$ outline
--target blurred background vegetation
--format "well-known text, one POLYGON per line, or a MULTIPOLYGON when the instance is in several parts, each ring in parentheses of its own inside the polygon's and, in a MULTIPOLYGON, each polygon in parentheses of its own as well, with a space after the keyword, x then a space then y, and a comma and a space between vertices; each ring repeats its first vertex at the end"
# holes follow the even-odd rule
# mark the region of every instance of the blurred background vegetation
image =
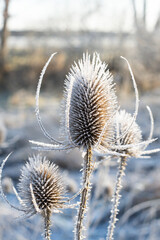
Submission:
POLYGON ((53 63, 51 63, 46 73, 45 80, 43 84, 43 88, 57 93, 57 89, 61 88, 71 65, 77 59, 82 57, 82 53, 87 51, 91 53, 96 50, 109 65, 109 68, 114 75, 118 88, 123 89, 123 94, 130 93, 131 89, 128 72, 123 61, 118 58, 122 55, 128 58, 132 66, 139 89, 142 92, 160 87, 160 2, 155 0, 142 0, 138 1, 134 0, 126 0, 121 3, 115 0, 111 2, 102 0, 83 0, 75 1, 71 0, 51 1, 45 1, 45 5, 42 1, 28 1, 28 5, 25 0, 20 2, 15 0, 4 0, 0 2, 1 25, 0 74, 0 90, 13 92, 22 89, 33 91, 35 89, 39 75, 44 64, 51 53, 58 52, 53 63))

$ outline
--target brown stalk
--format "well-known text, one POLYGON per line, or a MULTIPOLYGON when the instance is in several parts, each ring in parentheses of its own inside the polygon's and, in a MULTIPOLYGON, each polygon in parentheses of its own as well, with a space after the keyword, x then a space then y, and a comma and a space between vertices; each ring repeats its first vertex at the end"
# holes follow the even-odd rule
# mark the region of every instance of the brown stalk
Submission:
POLYGON ((83 186, 84 188, 81 194, 80 201, 80 205, 79 207, 77 220, 75 232, 75 238, 76 240, 80 240, 84 238, 83 233, 83 224, 84 216, 87 210, 87 202, 89 198, 90 182, 90 177, 93 169, 92 164, 92 150, 90 146, 87 150, 86 154, 84 158, 83 173, 83 186))
POLYGON ((43 214, 45 215, 43 215, 44 219, 44 227, 45 231, 44 236, 46 240, 51 240, 50 235, 52 234, 50 232, 51 220, 50 221, 51 211, 49 209, 45 209, 43 214))
POLYGON ((113 202, 111 212, 110 220, 108 228, 108 233, 106 239, 107 240, 112 240, 114 239, 113 234, 114 236, 114 231, 117 220, 118 222, 117 216, 119 211, 118 206, 119 208, 120 199, 121 197, 120 192, 122 188, 122 179, 125 174, 125 171, 127 163, 127 159, 126 157, 122 157, 118 160, 120 161, 119 164, 118 174, 117 175, 115 188, 112 200, 113 202))

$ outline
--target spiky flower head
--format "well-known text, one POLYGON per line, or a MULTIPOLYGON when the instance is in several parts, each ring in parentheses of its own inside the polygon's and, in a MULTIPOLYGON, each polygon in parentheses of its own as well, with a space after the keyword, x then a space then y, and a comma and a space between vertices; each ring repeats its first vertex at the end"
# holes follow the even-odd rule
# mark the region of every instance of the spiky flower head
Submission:
POLYGON ((131 114, 126 112, 125 110, 121 110, 117 115, 119 127, 119 134, 123 136, 120 140, 120 145, 126 145, 130 144, 134 145, 135 143, 135 146, 132 147, 126 150, 126 154, 127 153, 132 156, 132 155, 134 156, 136 155, 138 150, 139 150, 139 146, 137 146, 137 144, 141 142, 142 141, 142 137, 141 130, 137 123, 134 121, 131 126, 131 123, 133 118, 131 114), (124 133, 127 131, 127 132, 125 135, 124 133), (128 132, 127 130, 128 128, 128 132))
POLYGON ((111 118, 113 117, 116 107, 116 97, 112 77, 107 68, 107 65, 101 61, 97 53, 93 54, 93 58, 91 59, 90 55, 87 53, 83 55, 83 59, 79 60, 77 65, 76 62, 72 67, 66 79, 65 84, 65 91, 64 95, 65 101, 65 128, 68 138, 72 145, 79 147, 86 148, 95 146, 97 143, 104 144, 103 142, 107 141, 112 135, 112 123, 111 118))
POLYGON ((116 144, 122 146, 122 148, 119 147, 119 151, 125 152, 128 156, 140 157, 143 152, 145 149, 147 141, 145 142, 142 141, 142 133, 140 128, 136 122, 137 121, 133 121, 133 116, 129 113, 128 113, 124 110, 120 110, 122 111, 117 112, 116 118, 117 132, 118 132, 116 137, 116 144))
POLYGON ((29 158, 29 160, 21 170, 21 175, 19 181, 18 187, 19 191, 17 192, 16 188, 13 187, 16 196, 20 203, 20 207, 14 206, 6 197, 3 191, 2 184, 2 173, 6 162, 11 154, 11 152, 3 161, 0 170, 0 192, 4 201, 8 204, 13 208, 24 213, 21 217, 26 218, 30 217, 36 214, 36 213, 40 213, 43 218, 44 222, 44 236, 46 240, 50 240, 50 236, 51 232, 50 233, 51 220, 50 220, 52 212, 60 212, 60 209, 67 208, 74 208, 77 204, 67 204, 79 195, 79 192, 75 194, 72 198, 64 197, 65 192, 65 185, 60 175, 58 168, 55 164, 49 162, 45 157, 41 157, 41 155, 34 156, 29 158))
POLYGON ((47 210, 51 212, 60 208, 63 208, 63 195, 65 192, 64 188, 64 184, 62 181, 58 168, 55 164, 49 162, 45 157, 43 158, 39 155, 29 158, 29 160, 23 168, 21 173, 19 185, 18 184, 19 190, 19 194, 22 200, 23 205, 27 213, 30 214, 39 212, 43 214, 47 210))

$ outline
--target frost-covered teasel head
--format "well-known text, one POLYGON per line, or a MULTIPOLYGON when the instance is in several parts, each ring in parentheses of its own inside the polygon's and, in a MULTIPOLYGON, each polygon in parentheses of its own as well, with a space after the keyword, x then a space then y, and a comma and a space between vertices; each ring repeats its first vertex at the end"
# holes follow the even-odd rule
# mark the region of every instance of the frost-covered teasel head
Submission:
POLYGON ((94 53, 92 58, 87 52, 80 61, 72 66, 70 71, 65 80, 64 103, 62 116, 63 134, 65 136, 65 140, 61 142, 50 136, 50 135, 45 129, 42 123, 39 112, 39 97, 42 80, 47 67, 49 63, 54 55, 52 55, 44 67, 38 83, 36 98, 36 114, 38 122, 43 132, 54 144, 50 144, 32 141, 29 141, 40 146, 36 149, 47 150, 61 150, 74 148, 76 147, 84 149, 92 148, 100 150, 100 148, 105 146, 106 151, 107 149, 107 145, 112 141, 113 135, 113 116, 115 115, 117 108, 117 101, 112 77, 105 63, 101 61, 98 54, 94 53))
POLYGON ((138 144, 142 141, 142 137, 141 130, 137 123, 134 121, 132 125, 130 126, 132 119, 133 118, 131 114, 126 112, 125 110, 119 110, 121 111, 117 112, 116 119, 116 127, 117 127, 116 131, 118 131, 116 138, 119 140, 116 142, 119 146, 119 144, 123 146, 126 145, 130 144, 134 145, 130 148, 127 148, 123 150, 126 153, 131 156, 134 155, 132 156, 136 155, 139 150, 139 146, 135 145, 138 144), (127 133, 126 131, 130 125, 129 131, 128 129, 127 133), (122 136, 121 138, 117 138, 121 135, 122 136))
POLYGON ((25 210, 34 213, 38 212, 42 212, 45 210, 53 211, 63 207, 64 204, 62 200, 65 193, 64 184, 62 181, 58 168, 55 164, 51 163, 44 157, 38 156, 30 157, 26 165, 22 169, 18 187, 19 191, 19 195, 23 202, 25 210))
POLYGON ((3 191, 2 184, 2 172, 5 164, 10 154, 9 154, 3 162, 0 168, 0 188, 1 194, 4 200, 13 208, 23 213, 22 217, 27 218, 32 216, 38 213, 41 214, 44 220, 44 233, 45 239, 50 240, 50 226, 51 224, 50 219, 52 212, 58 212, 64 208, 71 208, 75 207, 73 203, 72 205, 66 204, 77 196, 77 194, 70 199, 64 197, 65 191, 65 186, 57 166, 54 164, 49 162, 46 158, 39 155, 29 158, 29 160, 21 170, 21 175, 19 181, 18 188, 18 192, 13 186, 13 189, 20 204, 20 207, 15 206, 8 201, 3 191))
POLYGON ((116 99, 112 76, 109 72, 105 63, 101 61, 99 55, 95 53, 92 59, 88 53, 83 55, 83 59, 79 60, 78 64, 75 63, 72 67, 66 79, 65 84, 65 91, 64 95, 65 103, 65 128, 68 138, 72 145, 79 147, 88 148, 89 146, 94 147, 98 142, 101 138, 102 142, 111 137, 112 131, 112 122, 110 121, 114 114, 116 109, 116 99), (108 123, 107 127, 105 123, 108 123), (101 135, 103 131, 103 137, 101 135), (104 132, 105 125, 106 128, 104 132))
POLYGON ((147 105, 147 107, 150 117, 151 122, 150 127, 150 133, 148 139, 144 142, 142 138, 142 133, 140 128, 136 121, 133 121, 133 116, 129 113, 128 113, 124 110, 117 112, 115 120, 116 129, 116 133, 115 140, 116 144, 114 150, 115 151, 123 152, 124 153, 131 157, 141 158, 145 156, 142 155, 158 152, 160 151, 160 149, 146 150, 145 150, 149 144, 156 140, 157 139, 152 139, 154 123, 152 113, 149 107, 147 105), (118 145, 118 150, 116 150, 116 145, 118 145))

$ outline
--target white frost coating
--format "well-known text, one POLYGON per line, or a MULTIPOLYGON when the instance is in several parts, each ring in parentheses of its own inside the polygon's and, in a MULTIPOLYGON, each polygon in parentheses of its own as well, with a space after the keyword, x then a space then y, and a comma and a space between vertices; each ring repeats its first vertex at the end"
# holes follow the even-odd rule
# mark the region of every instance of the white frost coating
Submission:
POLYGON ((9 202, 5 195, 3 191, 2 182, 2 175, 3 169, 5 165, 6 162, 12 153, 12 152, 4 159, 0 168, 0 189, 1 195, 4 201, 11 207, 19 211, 23 211, 24 213, 24 210, 13 205, 9 202))
POLYGON ((43 125, 40 115, 39 108, 39 98, 41 86, 44 75, 49 64, 52 59, 55 55, 57 53, 55 53, 51 55, 49 59, 46 63, 42 70, 38 83, 37 87, 36 96, 36 106, 35 111, 38 123, 42 131, 46 137, 50 140, 59 144, 63 144, 61 142, 57 140, 50 136, 50 135, 46 130, 43 125))
POLYGON ((108 228, 108 232, 107 235, 106 240, 114 240, 114 231, 116 224, 116 223, 118 220, 117 216, 119 211, 118 206, 119 208, 120 199, 121 197, 120 192, 122 188, 122 179, 125 174, 126 164, 127 159, 126 158, 122 158, 118 160, 120 161, 119 166, 118 173, 116 178, 116 182, 113 196, 111 202, 112 200, 112 206, 110 219, 108 228))
POLYGON ((132 122, 131 120, 130 124, 126 130, 120 138, 123 138, 124 136, 132 125, 136 120, 138 114, 139 104, 139 95, 137 85, 135 80, 134 75, 132 71, 131 67, 128 61, 125 57, 121 56, 121 58, 125 60, 128 66, 129 71, 131 75, 132 80, 135 93, 135 113, 134 111, 132 122))
POLYGON ((37 213, 40 213, 41 211, 38 206, 36 200, 33 190, 32 184, 30 182, 30 188, 32 199, 33 204, 37 213))
POLYGON ((57 145, 45 143, 31 140, 29 140, 30 143, 40 146, 45 148, 45 147, 52 150, 65 150, 73 148, 71 145, 57 145))
POLYGON ((70 108, 70 104, 72 92, 73 84, 74 80, 72 76, 69 78, 71 79, 70 82, 70 88, 69 88, 67 97, 66 102, 66 108, 65 112, 66 118, 66 130, 68 135, 69 141, 72 142, 70 143, 74 145, 74 144, 72 140, 70 135, 69 122, 70 108))
MULTIPOLYGON (((151 140, 153 135, 154 125, 154 121, 152 112, 149 106, 147 106, 147 109, 149 113, 150 119, 150 131, 149 135, 148 140, 151 140)), ((144 147, 144 150, 147 146, 147 143, 144 147)))
POLYGON ((133 123, 132 120, 133 118, 131 115, 124 110, 121 110, 117 115, 117 119, 115 120, 118 127, 116 130, 117 132, 118 130, 123 137, 119 140, 121 141, 117 143, 117 148, 116 145, 113 145, 113 149, 117 149, 118 153, 119 151, 123 151, 123 153, 128 154, 128 157, 140 157, 141 155, 153 153, 158 152, 160 151, 159 147, 158 149, 149 150, 145 150, 149 144, 157 140, 156 138, 154 139, 152 139, 153 131, 153 125, 154 127, 153 121, 153 117, 151 111, 149 107, 147 107, 147 108, 149 112, 151 121, 150 132, 148 139, 144 141, 142 141, 142 135, 141 130, 137 123, 134 121, 133 123), (126 130, 126 129, 128 129, 126 134, 122 134, 127 131, 126 130), (132 122, 132 126, 131 123, 131 121, 132 122))

